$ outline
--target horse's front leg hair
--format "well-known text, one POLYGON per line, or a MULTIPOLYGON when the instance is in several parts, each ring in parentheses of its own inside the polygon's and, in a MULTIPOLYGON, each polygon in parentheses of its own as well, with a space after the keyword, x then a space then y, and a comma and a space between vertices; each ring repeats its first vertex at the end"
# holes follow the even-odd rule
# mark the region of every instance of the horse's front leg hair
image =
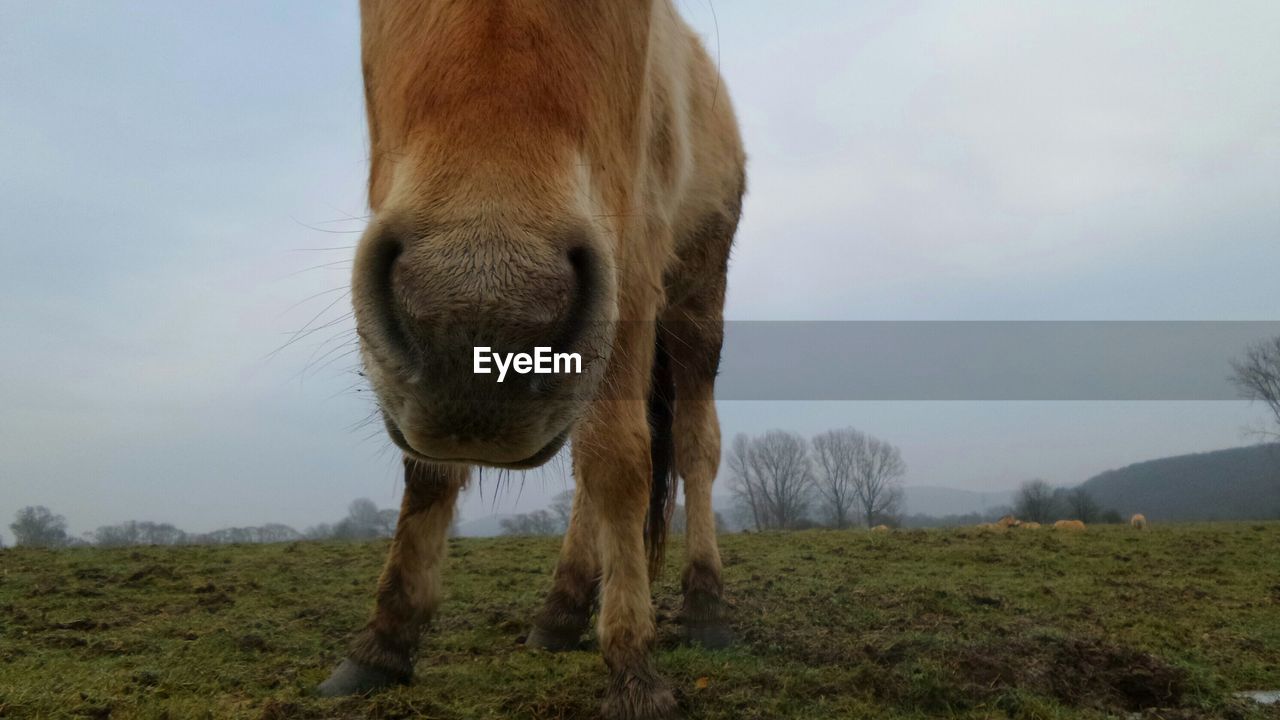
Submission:
POLYGON ((656 633, 644 536, 652 476, 652 463, 646 401, 650 369, 654 354, 654 323, 622 323, 617 340, 612 382, 606 384, 605 396, 597 399, 577 429, 574 439, 578 492, 584 494, 597 522, 597 542, 601 571, 601 601, 598 626, 601 651, 610 674, 602 711, 606 720, 653 720, 674 717, 677 711, 674 695, 654 667, 651 655, 656 633))
POLYGON ((598 529, 594 511, 587 504, 588 494, 580 491, 575 492, 572 512, 554 575, 552 588, 534 622, 534 626, 527 640, 528 645, 554 651, 578 648, 588 628, 599 585, 599 561, 596 549, 598 529))
POLYGON ((440 569, 444 559, 447 533, 453 516, 457 495, 467 480, 469 469, 463 466, 422 463, 405 457, 405 490, 399 517, 388 557, 379 581, 373 617, 352 642, 346 659, 319 688, 321 695, 332 696, 364 693, 390 684, 410 682, 413 671, 413 655, 422 629, 435 612, 440 596, 440 569))

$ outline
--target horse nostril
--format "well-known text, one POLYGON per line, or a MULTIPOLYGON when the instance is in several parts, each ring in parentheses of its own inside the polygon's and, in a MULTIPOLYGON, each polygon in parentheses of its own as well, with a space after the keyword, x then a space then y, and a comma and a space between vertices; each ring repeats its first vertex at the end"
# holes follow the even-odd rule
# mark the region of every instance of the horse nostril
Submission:
POLYGON ((403 253, 404 247, 398 236, 391 231, 384 231, 370 240, 367 248, 362 248, 362 256, 357 263, 357 275, 352 282, 358 296, 364 298, 365 313, 357 312, 357 322, 369 321, 374 325, 377 335, 397 352, 405 352, 411 347, 400 320, 393 278, 395 266, 403 253))
POLYGON ((591 250, 586 245, 577 245, 569 249, 566 256, 573 273, 574 283, 574 294, 567 313, 562 322, 553 347, 558 350, 570 350, 577 345, 587 330, 586 325, 597 303, 598 287, 598 269, 596 260, 591 250))
POLYGON ((577 246, 568 250, 566 254, 568 262, 572 270, 575 283, 575 291, 574 306, 580 305, 591 292, 594 279, 594 268, 591 262, 591 252, 586 246, 577 246))

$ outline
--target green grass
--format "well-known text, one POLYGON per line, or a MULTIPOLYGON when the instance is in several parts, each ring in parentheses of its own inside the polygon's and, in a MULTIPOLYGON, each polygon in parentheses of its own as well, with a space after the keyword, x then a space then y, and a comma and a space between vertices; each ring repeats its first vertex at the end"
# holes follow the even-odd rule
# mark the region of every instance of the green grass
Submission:
MULTIPOLYGON (((674 622, 682 548, 676 542, 655 591, 660 630, 658 660, 689 718, 1010 718, 1195 717, 1280 718, 1280 708, 1265 709, 1230 699, 1235 690, 1280 688, 1280 522, 1157 526, 1147 533, 1100 526, 1080 535, 1050 531, 899 531, 882 536, 862 531, 735 535, 722 538, 727 588, 739 643, 732 651, 712 652, 680 647, 674 622)), ((307 694, 335 664, 350 633, 364 622, 386 544, 303 543, 263 546, 1 551, 0 556, 0 717, 250 717, 592 718, 604 687, 604 664, 593 651, 552 654, 524 649, 520 641, 548 583, 559 541, 552 539, 451 540, 445 604, 419 655, 415 684, 366 699, 318 700, 307 694)))

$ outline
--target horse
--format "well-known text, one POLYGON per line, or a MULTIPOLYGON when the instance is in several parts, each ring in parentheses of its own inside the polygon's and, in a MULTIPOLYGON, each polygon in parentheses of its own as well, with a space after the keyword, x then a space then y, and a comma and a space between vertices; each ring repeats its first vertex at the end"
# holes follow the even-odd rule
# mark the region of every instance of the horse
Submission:
POLYGON ((1130 527, 1136 530, 1145 530, 1148 526, 1148 522, 1144 514, 1138 513, 1132 516, 1130 520, 1130 527))
POLYGON ((674 695, 651 661, 656 629, 650 585, 658 568, 679 479, 685 486, 687 557, 682 574, 681 626, 687 641, 718 648, 730 642, 711 496, 721 451, 713 388, 721 354, 728 260, 745 190, 745 155, 734 111, 716 64, 669 0, 590 2, 579 0, 361 0, 361 50, 370 154, 368 182, 369 223, 356 248, 351 288, 364 374, 375 393, 388 436, 403 454, 405 484, 402 505, 369 620, 318 693, 327 697, 363 693, 410 680, 420 632, 438 608, 446 536, 457 498, 475 467, 522 469, 540 466, 569 442, 577 493, 549 592, 534 619, 526 644, 556 651, 580 646, 598 598, 597 638, 609 674, 601 713, 607 718, 668 718, 679 712, 674 695), (581 373, 496 375, 477 372, 481 352, 547 348, 581 356, 581 373))
POLYGON ((1074 531, 1083 531, 1086 529, 1086 525, 1080 520, 1067 520, 1066 519, 1057 521, 1053 524, 1053 528, 1057 530, 1074 531))

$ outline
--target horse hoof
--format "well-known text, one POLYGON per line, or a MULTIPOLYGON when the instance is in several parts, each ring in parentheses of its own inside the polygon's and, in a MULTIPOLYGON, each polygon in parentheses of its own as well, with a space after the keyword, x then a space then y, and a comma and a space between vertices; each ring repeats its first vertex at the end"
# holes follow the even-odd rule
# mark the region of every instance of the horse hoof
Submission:
POLYGON ((648 677, 627 673, 614 678, 607 693, 601 710, 604 720, 678 720, 681 716, 677 702, 670 688, 661 678, 652 675, 648 677))
POLYGON ((690 645, 695 645, 710 650, 720 650, 730 647, 733 643, 733 636, 728 624, 721 621, 699 622, 686 621, 682 628, 683 636, 686 643, 690 645))
POLYGON ((552 630, 548 630, 535 625, 530 632, 525 642, 526 646, 542 649, 553 652, 559 652, 580 649, 582 645, 580 634, 573 632, 559 632, 552 630))
POLYGON ((405 684, 407 679, 390 672, 360 663, 350 659, 343 659, 339 666, 334 670, 330 677, 318 686, 316 692, 321 697, 335 697, 368 694, 395 684, 405 684))

